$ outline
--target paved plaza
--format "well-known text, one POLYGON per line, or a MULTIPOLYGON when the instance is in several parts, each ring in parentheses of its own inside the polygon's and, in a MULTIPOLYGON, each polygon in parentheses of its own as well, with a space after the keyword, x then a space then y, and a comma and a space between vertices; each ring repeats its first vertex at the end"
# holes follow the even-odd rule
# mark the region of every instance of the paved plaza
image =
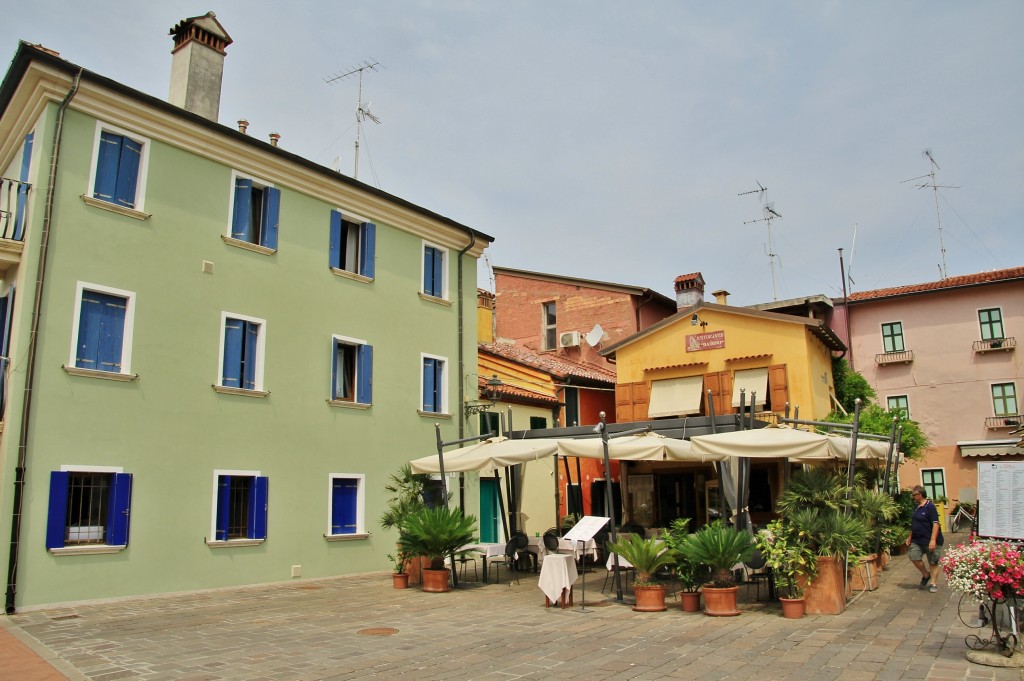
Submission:
POLYGON ((394 590, 386 573, 117 601, 24 612, 0 619, 0 679, 24 681, 142 679, 188 681, 243 679, 302 681, 374 678, 519 680, 524 679, 772 679, 830 680, 973 679, 1020 680, 1020 669, 981 666, 965 660, 965 635, 972 633, 958 618, 958 594, 943 586, 934 594, 917 589, 918 575, 905 557, 896 557, 883 574, 881 588, 857 595, 842 615, 783 619, 777 605, 757 601, 753 590, 740 589, 742 616, 721 619, 683 612, 674 598, 665 613, 635 613, 625 605, 600 592, 604 570, 586 574, 586 608, 581 610, 579 592, 574 609, 546 608, 534 574, 521 574, 519 584, 468 584, 448 594, 426 594, 416 589, 394 590))

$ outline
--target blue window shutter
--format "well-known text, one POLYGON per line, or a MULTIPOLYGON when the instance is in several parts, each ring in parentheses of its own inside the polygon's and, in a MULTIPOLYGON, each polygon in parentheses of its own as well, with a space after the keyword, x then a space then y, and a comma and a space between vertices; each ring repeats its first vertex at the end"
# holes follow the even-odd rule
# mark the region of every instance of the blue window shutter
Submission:
POLYGON ((329 244, 329 266, 333 268, 340 268, 340 258, 342 238, 342 214, 336 210, 331 210, 330 221, 329 244))
POLYGON ((64 471, 51 471, 46 543, 46 549, 60 548, 65 545, 66 532, 69 473, 64 471))
POLYGON ((437 412, 435 401, 436 392, 435 371, 436 360, 427 357, 423 362, 423 411, 428 412, 437 412))
POLYGON ((424 273, 423 290, 426 295, 433 295, 433 261, 432 252, 434 249, 430 247, 424 247, 424 273))
POLYGON ((263 246, 276 250, 278 243, 278 235, 280 200, 280 190, 273 187, 264 189, 263 196, 263 203, 261 232, 263 239, 263 246))
POLYGON ((354 534, 357 530, 357 517, 358 483, 355 479, 345 478, 338 478, 333 480, 332 497, 332 534, 354 534))
POLYGON ((330 399, 338 399, 339 395, 339 376, 341 369, 340 365, 342 358, 340 351, 340 345, 336 340, 332 344, 332 352, 331 359, 332 371, 330 399))
POLYGON ((30 171, 32 150, 34 137, 34 133, 28 133, 24 140, 22 154, 21 172, 18 179, 24 184, 19 185, 17 203, 17 210, 15 218, 15 227, 13 235, 13 239, 17 241, 21 241, 23 237, 27 206, 27 200, 29 188, 27 184, 30 171))
POLYGON ((11 323, 15 298, 15 285, 12 284, 6 296, 1 299, 3 313, 0 317, 3 326, 0 331, 3 335, 0 341, 0 421, 5 413, 6 397, 6 382, 7 368, 9 364, 9 352, 11 323))
POLYGON ((79 330, 76 354, 76 367, 96 370, 100 370, 99 357, 103 322, 104 306, 103 295, 93 291, 83 290, 82 295, 79 316, 79 330))
POLYGON ((121 371, 121 360, 123 345, 123 336, 127 302, 123 297, 92 293, 100 298, 101 302, 98 343, 97 364, 96 369, 118 373, 121 371))
POLYGON ((357 373, 356 402, 363 404, 372 404, 372 366, 373 348, 369 345, 360 345, 357 351, 357 373))
POLYGON ((94 192, 94 198, 114 203, 114 198, 116 191, 118 168, 121 152, 122 136, 102 131, 99 145, 94 192))
POLYGON ((443 254, 441 249, 433 249, 433 287, 434 291, 432 295, 439 297, 443 296, 443 254))
POLYGON ((228 538, 228 530, 230 518, 230 498, 231 476, 223 475, 218 476, 217 491, 217 512, 215 530, 215 540, 220 541, 226 541, 228 538))
POLYGON ((240 320, 228 318, 225 324, 223 369, 222 376, 222 386, 228 387, 242 388, 242 363, 243 331, 245 324, 240 320))
POLYGON ((268 477, 258 476, 254 478, 249 497, 249 511, 248 526, 250 539, 267 539, 268 493, 268 477))
POLYGON ((130 519, 130 509, 132 486, 132 474, 115 473, 108 508, 109 515, 107 524, 108 530, 108 536, 107 543, 114 546, 124 546, 128 544, 130 519))
POLYGON ((255 381, 256 375, 257 347, 258 344, 259 324, 251 322, 245 322, 244 357, 244 374, 242 387, 249 390, 256 390, 256 385, 255 381))
POLYGON ((129 138, 123 138, 120 153, 115 186, 115 203, 134 209, 136 201, 136 191, 140 164, 142 145, 129 138))
POLYGON ((375 278, 375 224, 370 222, 366 222, 361 225, 360 254, 360 274, 369 278, 375 278))
POLYGON ((252 180, 244 178, 236 178, 231 235, 235 239, 251 241, 250 219, 251 209, 250 200, 252 189, 252 180))

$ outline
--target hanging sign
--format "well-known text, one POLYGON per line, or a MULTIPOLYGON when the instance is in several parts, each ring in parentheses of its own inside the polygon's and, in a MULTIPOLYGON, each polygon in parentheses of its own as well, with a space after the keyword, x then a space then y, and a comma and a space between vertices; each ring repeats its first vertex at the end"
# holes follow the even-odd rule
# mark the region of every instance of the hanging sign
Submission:
POLYGON ((686 352, 690 352, 713 349, 721 349, 725 347, 725 331, 716 331, 707 333, 691 334, 686 336, 686 352))

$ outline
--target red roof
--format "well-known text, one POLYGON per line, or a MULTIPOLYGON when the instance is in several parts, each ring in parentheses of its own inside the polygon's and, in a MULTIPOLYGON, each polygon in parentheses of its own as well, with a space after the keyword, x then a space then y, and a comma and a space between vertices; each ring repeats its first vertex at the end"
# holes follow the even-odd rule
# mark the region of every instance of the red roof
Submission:
POLYGON ((850 302, 922 293, 947 289, 957 288, 1002 282, 1018 279, 1024 279, 1024 266, 1000 270, 952 277, 938 281, 852 293, 848 297, 850 302))
POLYGON ((551 354, 538 354, 526 348, 506 343, 479 343, 479 349, 497 356, 506 358, 547 373, 558 379, 564 379, 570 376, 615 384, 617 374, 601 367, 586 363, 576 363, 559 358, 551 354))

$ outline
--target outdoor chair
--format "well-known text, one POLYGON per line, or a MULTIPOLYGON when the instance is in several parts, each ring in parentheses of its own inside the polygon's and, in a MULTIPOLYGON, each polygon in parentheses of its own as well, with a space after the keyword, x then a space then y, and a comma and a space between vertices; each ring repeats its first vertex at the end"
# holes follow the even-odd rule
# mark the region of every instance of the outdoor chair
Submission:
POLYGON ((755 600, 759 600, 760 592, 760 586, 762 582, 767 585, 770 577, 765 559, 759 550, 755 550, 749 560, 744 563, 745 580, 747 585, 747 589, 748 595, 751 586, 755 587, 755 600))
POLYGON ((519 584, 518 574, 517 557, 520 550, 514 538, 508 541, 505 548, 504 560, 492 563, 495 574, 495 584, 499 583, 500 569, 504 567, 509 576, 515 579, 516 583, 519 584))
POLYGON ((531 551, 527 550, 529 543, 529 537, 523 531, 517 531, 512 533, 511 538, 515 545, 519 553, 519 559, 520 563, 525 561, 532 564, 532 567, 536 568, 536 554, 531 551))

